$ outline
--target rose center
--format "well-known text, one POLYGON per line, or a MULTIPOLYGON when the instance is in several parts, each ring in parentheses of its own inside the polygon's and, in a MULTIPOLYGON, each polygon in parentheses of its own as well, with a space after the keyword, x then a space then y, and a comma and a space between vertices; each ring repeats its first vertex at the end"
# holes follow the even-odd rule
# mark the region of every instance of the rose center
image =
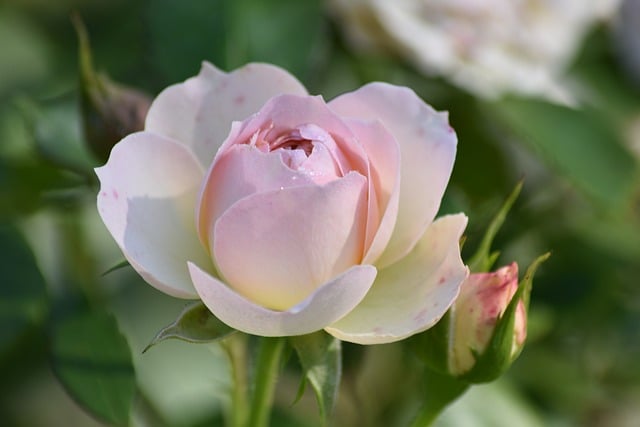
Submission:
POLYGON ((281 141, 277 141, 276 143, 270 144, 270 150, 274 151, 278 149, 291 150, 302 150, 308 158, 311 154, 314 146, 313 141, 306 139, 291 136, 286 138, 281 141))
POLYGON ((284 164, 293 171, 305 174, 318 184, 323 184, 344 175, 345 171, 349 170, 346 160, 331 135, 323 129, 313 124, 304 124, 285 130, 278 130, 272 123, 269 127, 258 130, 253 134, 248 143, 264 153, 270 153, 280 156, 284 164))

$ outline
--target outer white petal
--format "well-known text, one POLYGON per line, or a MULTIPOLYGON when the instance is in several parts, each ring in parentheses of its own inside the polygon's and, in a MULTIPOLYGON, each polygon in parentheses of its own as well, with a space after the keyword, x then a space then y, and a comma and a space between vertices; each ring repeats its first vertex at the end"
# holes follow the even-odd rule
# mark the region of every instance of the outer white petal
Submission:
POLYGON ((463 214, 457 214, 442 217, 435 221, 426 231, 411 253, 403 259, 391 266, 379 271, 378 277, 372 288, 360 305, 343 318, 326 328, 327 332, 342 340, 363 344, 377 344, 397 341, 430 328, 441 318, 455 300, 462 282, 468 276, 468 270, 460 258, 459 239, 467 223, 467 217, 463 214))
POLYGON ((286 311, 269 310, 246 299, 194 264, 189 263, 189 269, 194 284, 201 299, 213 314, 225 323, 234 328, 247 333, 263 336, 286 336, 307 334, 319 330, 336 321, 357 306, 370 288, 376 276, 376 268, 368 265, 356 265, 324 285, 302 302, 286 311))
POLYGON ((255 63, 249 64, 230 73, 224 73, 208 62, 204 62, 198 75, 181 83, 166 88, 154 101, 147 115, 145 130, 173 138, 189 146, 196 154, 203 166, 208 167, 218 149, 229 134, 233 120, 243 120, 255 113, 271 98, 280 94, 290 94, 307 95, 306 90, 297 79, 281 68, 267 64, 255 63))
POLYGON ((194 211, 201 181, 205 175, 198 161, 185 146, 155 134, 141 132, 128 136, 115 146, 106 165, 95 170, 102 185, 97 200, 98 210, 103 221, 130 263, 152 286, 175 297, 192 298, 197 296, 190 279, 187 268, 187 261, 193 261, 210 268, 211 262, 199 241, 195 230, 194 211))
POLYGON ((380 120, 386 128, 396 139, 400 148, 401 164, 400 193, 398 218, 393 233, 385 251, 376 263, 380 267, 387 266, 400 259, 410 251, 435 217, 452 171, 456 150, 457 138, 455 133, 449 125, 446 113, 439 113, 425 103, 410 89, 383 83, 371 83, 353 92, 340 96, 329 103, 330 108, 344 116, 380 120))

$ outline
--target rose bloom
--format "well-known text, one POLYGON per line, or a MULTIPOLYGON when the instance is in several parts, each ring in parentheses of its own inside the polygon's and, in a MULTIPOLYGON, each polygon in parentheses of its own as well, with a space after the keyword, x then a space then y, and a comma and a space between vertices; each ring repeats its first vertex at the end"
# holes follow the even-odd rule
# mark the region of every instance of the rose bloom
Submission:
POLYGON ((468 220, 463 213, 435 218, 453 166, 457 140, 445 113, 436 112, 409 89, 375 82, 326 103, 320 96, 310 96, 302 85, 284 70, 267 64, 251 64, 227 74, 204 62, 199 75, 164 90, 151 105, 143 131, 129 135, 115 146, 106 165, 95 170, 102 184, 98 197, 98 212, 130 264, 150 285, 176 298, 201 299, 214 315, 233 328, 261 336, 301 335, 323 329, 342 340, 366 344, 396 341, 433 326, 450 307, 469 272, 460 257, 459 240, 468 220))
POLYGON ((563 71, 571 60, 589 26, 598 20, 610 17, 618 5, 619 0, 458 0, 329 0, 330 9, 337 17, 348 38, 357 48, 375 50, 382 48, 398 52, 411 61, 426 74, 443 76, 459 86, 479 96, 493 98, 505 92, 516 92, 528 95, 537 95, 561 102, 572 102, 572 96, 561 81, 563 71))

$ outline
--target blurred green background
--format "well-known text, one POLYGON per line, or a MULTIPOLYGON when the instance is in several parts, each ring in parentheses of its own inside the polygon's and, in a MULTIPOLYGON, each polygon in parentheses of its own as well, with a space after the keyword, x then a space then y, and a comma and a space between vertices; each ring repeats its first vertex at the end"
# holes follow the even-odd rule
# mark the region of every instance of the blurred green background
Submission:
MULTIPOLYGON (((534 282, 527 347, 509 372, 496 383, 474 388, 441 417, 439 426, 636 426, 640 421, 640 191, 638 160, 631 147, 639 143, 640 99, 640 90, 618 60, 627 53, 619 51, 609 25, 592 28, 567 73, 590 94, 577 108, 568 108, 537 99, 508 96, 496 101, 480 100, 438 78, 425 77, 394 54, 363 54, 350 49, 320 0, 153 0, 4 0, 0 5, 0 376, 0 424, 7 426, 91 426, 108 425, 193 426, 218 425, 229 384, 226 361, 218 346, 165 342, 142 355, 141 351, 159 328, 171 322, 186 304, 156 292, 128 268, 101 275, 123 259, 94 209, 97 181, 91 169, 101 164, 86 147, 80 126, 77 41, 70 18, 72 10, 80 14, 90 34, 94 63, 114 80, 154 95, 168 85, 195 75, 205 59, 228 71, 253 60, 278 64, 297 76, 311 91, 328 99, 376 79, 410 87, 438 110, 447 110, 459 137, 458 158, 442 212, 466 211, 470 218, 465 250, 473 250, 493 214, 518 181, 524 177, 524 190, 493 245, 502 251, 499 265, 517 260, 523 270, 537 255, 550 250, 553 257, 540 269, 534 282)), ((409 355, 401 345, 369 348, 345 344, 345 372, 335 425, 358 425, 359 410, 369 410, 368 419, 394 426, 412 389, 403 368, 409 355), (356 390, 369 390, 359 402, 352 398, 356 390)), ((293 406, 298 385, 295 369, 282 376, 274 425, 318 425, 316 406, 309 395, 293 406)))

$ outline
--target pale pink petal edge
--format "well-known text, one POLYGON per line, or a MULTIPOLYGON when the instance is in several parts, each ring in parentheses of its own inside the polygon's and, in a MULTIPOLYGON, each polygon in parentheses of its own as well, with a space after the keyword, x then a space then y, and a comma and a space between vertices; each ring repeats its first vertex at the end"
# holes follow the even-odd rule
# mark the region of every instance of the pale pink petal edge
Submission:
POLYGON ((454 130, 449 126, 447 112, 438 112, 425 102, 411 89, 374 81, 354 91, 341 95, 328 103, 329 107, 341 115, 354 118, 379 120, 396 139, 400 147, 401 173, 398 216, 393 232, 385 250, 375 264, 381 268, 391 265, 410 252, 420 237, 435 218, 452 171, 456 152, 457 138, 454 130))
POLYGON ((453 303, 459 292, 460 286, 469 273, 460 256, 459 240, 466 226, 467 218, 463 213, 438 218, 426 231, 412 252, 395 264, 380 271, 378 277, 371 290, 360 305, 345 317, 324 329, 330 334, 342 340, 362 344, 380 344, 398 341, 432 327, 445 313, 453 303))
POLYGON ((203 302, 216 317, 233 328, 251 334, 262 336, 288 336, 308 334, 322 329, 342 317, 359 304, 370 288, 375 279, 377 272, 374 266, 364 265, 355 266, 324 285, 301 303, 286 311, 269 310, 246 299, 221 282, 210 275, 193 263, 189 263, 189 270, 196 289, 203 302))
POLYGON ((193 298, 197 296, 190 279, 186 264, 188 260, 207 264, 208 257, 197 239, 192 213, 203 172, 196 158, 183 145, 158 135, 146 132, 140 132, 128 136, 115 146, 106 165, 95 169, 101 185, 97 198, 97 210, 107 228, 131 265, 150 285, 171 296, 182 298, 193 298))

